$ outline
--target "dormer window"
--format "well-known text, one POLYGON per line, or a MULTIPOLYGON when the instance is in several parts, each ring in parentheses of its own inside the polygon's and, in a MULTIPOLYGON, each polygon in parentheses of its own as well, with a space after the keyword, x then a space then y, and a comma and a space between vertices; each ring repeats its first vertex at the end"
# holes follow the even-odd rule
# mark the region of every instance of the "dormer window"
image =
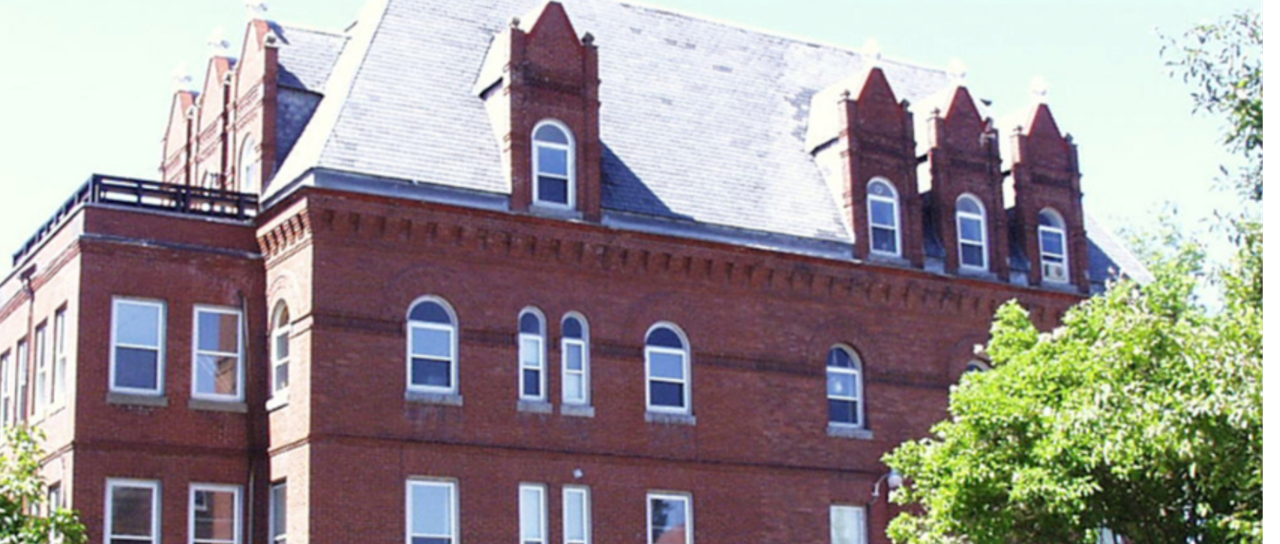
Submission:
POLYGON ((547 120, 540 123, 535 127, 533 134, 533 168, 534 172, 533 203, 549 207, 573 209, 575 205, 575 192, 574 162, 572 137, 567 127, 556 121, 547 120))
POLYGON ((250 135, 242 146, 239 162, 241 174, 239 182, 239 191, 246 193, 257 193, 259 189, 259 162, 257 159, 257 144, 255 139, 250 135))
POLYGON ((956 206, 956 220, 959 263, 962 268, 984 270, 988 268, 988 256, 986 238, 985 214, 981 202, 973 196, 967 194, 958 198, 956 206))
POLYGON ((875 179, 868 184, 868 214, 872 253, 897 257, 901 255, 899 221, 899 207, 898 196, 892 185, 882 179, 875 179))
POLYGON ((1066 248, 1065 223, 1060 215, 1056 211, 1049 209, 1040 211, 1038 220, 1039 224, 1038 231, 1040 259, 1043 279, 1050 282, 1068 282, 1069 263, 1066 248))

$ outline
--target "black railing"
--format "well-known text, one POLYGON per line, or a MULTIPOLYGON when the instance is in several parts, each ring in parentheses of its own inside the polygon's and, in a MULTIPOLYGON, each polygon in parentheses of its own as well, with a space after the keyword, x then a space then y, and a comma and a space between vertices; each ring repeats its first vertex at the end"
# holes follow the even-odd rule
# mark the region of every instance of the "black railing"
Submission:
POLYGON ((13 255, 13 265, 17 266, 33 252, 68 218, 82 205, 88 203, 101 203, 211 217, 245 220, 256 217, 258 210, 258 200, 257 195, 182 185, 178 185, 121 177, 95 174, 80 187, 13 255))

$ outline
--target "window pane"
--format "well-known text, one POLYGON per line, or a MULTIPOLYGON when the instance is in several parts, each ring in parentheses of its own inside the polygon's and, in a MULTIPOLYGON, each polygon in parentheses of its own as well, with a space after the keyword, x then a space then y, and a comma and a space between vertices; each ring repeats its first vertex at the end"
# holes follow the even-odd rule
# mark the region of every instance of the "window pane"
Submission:
POLYGON ((684 501, 655 498, 651 500, 651 514, 652 542, 664 544, 688 544, 688 528, 686 524, 686 506, 684 501))
POLYGON ((684 356, 680 354, 667 353, 654 351, 649 351, 650 369, 650 377, 684 380, 684 356))
POLYGON ((840 372, 831 372, 829 371, 827 375, 827 382, 828 396, 845 398, 856 397, 856 376, 852 374, 840 372))
POLYGON ((653 346, 668 347, 680 349, 684 349, 684 344, 678 335, 672 330, 668 328, 663 327, 652 330, 646 339, 646 345, 653 346))
POLYGON ((420 327, 411 327, 412 342, 411 351, 413 355, 441 359, 450 359, 452 351, 452 331, 420 327))
POLYGON ((834 348, 829 351, 827 366, 831 367, 848 368, 854 368, 854 362, 848 352, 843 349, 838 348, 834 348))
POLYGON ((974 218, 961 218, 959 223, 961 231, 960 236, 962 240, 981 243, 983 239, 983 235, 981 221, 974 218))
POLYGON ((682 384, 674 383, 650 381, 650 397, 651 405, 656 406, 675 407, 684 408, 684 393, 682 384))
POLYGON ((543 494, 539 489, 521 488, 520 493, 520 516, 521 536, 524 541, 541 541, 543 537, 542 502, 543 494))
POLYGON ((568 177, 568 151, 564 149, 559 149, 546 146, 539 146, 537 150, 538 156, 538 174, 554 175, 558 177, 568 177))
POLYGON ((156 350, 130 348, 115 348, 115 386, 119 387, 139 389, 158 389, 157 374, 158 354, 156 350))
POLYGON ((889 201, 877 200, 872 200, 870 204, 872 219, 872 223, 876 225, 881 225, 889 227, 895 227, 897 222, 894 211, 895 205, 889 201))
POLYGON ((416 321, 445 324, 452 324, 452 321, 448 313, 443 306, 435 302, 429 301, 423 301, 414 306, 410 313, 410 319, 416 321))
POLYGON ((984 265, 984 254, 982 246, 969 244, 961 244, 961 263, 968 266, 981 267, 984 265))
POLYGON ((114 486, 111 492, 111 528, 113 535, 150 537, 152 529, 152 489, 144 487, 134 487, 114 486))
POLYGON ((860 424, 857 415, 857 403, 853 401, 828 399, 829 415, 829 421, 837 423, 844 423, 856 425, 860 424))
POLYGON ((523 370, 523 395, 527 396, 540 397, 541 393, 540 372, 535 370, 523 370))
POLYGON ((274 343, 275 359, 279 360, 284 359, 289 357, 289 335, 287 331, 276 334, 274 343))
POLYGON ((439 387, 451 387, 450 364, 447 360, 428 359, 416 357, 412 358, 412 385, 439 387))
POLYGON ((1060 255, 1064 254, 1063 247, 1063 240, 1060 232, 1042 230, 1040 234, 1041 244, 1041 252, 1049 254, 1060 255))
MULTIPOLYGON (((452 534, 452 492, 450 486, 435 484, 431 485, 417 484, 411 487, 412 524, 411 532, 416 535, 422 535, 443 536, 452 534)), ((426 539, 421 542, 448 542, 448 539, 438 540, 426 539)), ((414 542, 421 541, 415 537, 414 542)))
POLYGON ((228 491, 211 491, 197 490, 194 497, 195 505, 193 505, 195 539, 234 542, 236 517, 235 493, 228 491))
POLYGON ((287 364, 281 364, 274 367, 275 390, 280 391, 288 387, 289 379, 289 368, 287 364))
POLYGON ((198 355, 196 369, 196 393, 206 394, 233 395, 238 394, 237 381, 237 375, 238 357, 198 355))
POLYGON ((564 178, 558 177, 538 176, 538 191, 537 200, 543 202, 551 202, 563 204, 568 204, 568 180, 564 178))
POLYGON ((565 539, 569 541, 582 542, 586 540, 585 535, 586 529, 584 516, 585 506, 585 494, 581 491, 575 490, 565 491, 565 539))
POLYGON ((564 345, 566 366, 570 371, 579 371, 583 370, 583 346, 577 343, 567 343, 564 345))
POLYGON ((522 335, 520 338, 520 358, 522 366, 541 368, 542 364, 542 343, 540 337, 534 336, 522 335))
POLYGON ((548 124, 540 126, 535 135, 535 140, 539 141, 565 144, 569 143, 567 136, 560 128, 553 125, 548 124))
POLYGON ((198 312, 198 349, 202 351, 213 351, 229 353, 238 352, 238 319, 237 315, 212 312, 198 312))
POLYGON ((282 536, 286 534, 287 520, 287 484, 273 486, 271 493, 271 510, 272 514, 271 527, 272 539, 278 541, 282 536))
POLYGON ((450 544, 452 541, 448 538, 419 537, 412 537, 412 544, 450 544))
POLYGON ((159 347, 159 330, 160 308, 156 306, 135 304, 124 302, 117 302, 116 319, 116 340, 120 343, 133 345, 154 346, 159 347))
POLYGON ((520 332, 522 333, 538 335, 542 333, 542 326, 541 321, 537 315, 531 312, 524 312, 519 319, 519 324, 520 332))
POLYGON ((831 506, 831 544, 865 544, 865 525, 862 507, 844 506, 831 506))
POLYGON ((957 201, 957 211, 981 215, 982 213, 980 206, 971 198, 963 197, 957 201))
POLYGON ((565 401, 570 402, 581 402, 585 401, 585 397, 583 389, 584 381, 582 376, 577 374, 566 374, 564 377, 565 401))
POLYGON ((581 322, 576 318, 571 317, 564 320, 562 327, 563 336, 567 338, 575 338, 579 339, 583 338, 581 322))
POLYGON ((872 228, 872 248, 877 251, 892 253, 897 253, 895 231, 890 229, 878 228, 872 228))

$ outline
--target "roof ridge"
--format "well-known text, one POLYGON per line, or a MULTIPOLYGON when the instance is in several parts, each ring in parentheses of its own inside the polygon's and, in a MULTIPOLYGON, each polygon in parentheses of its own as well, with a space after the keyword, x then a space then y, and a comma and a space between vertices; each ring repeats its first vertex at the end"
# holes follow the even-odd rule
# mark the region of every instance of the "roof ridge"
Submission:
POLYGON ((306 24, 302 24, 286 23, 275 20, 268 20, 268 23, 283 28, 317 34, 322 34, 334 37, 349 38, 349 32, 326 29, 306 24))

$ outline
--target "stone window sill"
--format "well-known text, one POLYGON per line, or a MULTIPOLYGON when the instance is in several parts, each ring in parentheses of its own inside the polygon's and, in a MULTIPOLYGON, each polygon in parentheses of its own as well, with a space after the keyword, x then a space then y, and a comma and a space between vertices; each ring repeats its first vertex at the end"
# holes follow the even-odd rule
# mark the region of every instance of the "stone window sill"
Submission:
POLYGON ((548 414, 552 413, 553 407, 551 403, 546 401, 539 401, 521 400, 517 402, 517 411, 527 413, 548 414))
POLYGON ((561 415, 566 416, 590 418, 594 418, 595 414, 595 409, 593 406, 585 405, 562 405, 560 409, 561 415))
POLYGON ((827 429, 827 435, 833 437, 860 440, 873 440, 873 432, 867 429, 853 426, 829 423, 827 429))
POLYGON ((425 404, 431 404, 451 406, 463 406, 463 398, 460 394, 450 393, 431 393, 411 390, 405 392, 405 400, 409 402, 425 404))
POLYGON ((191 398, 188 403, 189 408, 195 410, 224 412, 237 413, 247 413, 247 405, 245 402, 229 401, 219 401, 191 398))
POLYGON ((583 213, 577 210, 569 208, 540 203, 535 201, 530 204, 529 210, 531 214, 546 217, 570 220, 583 220, 583 213))
POLYGON ((277 410, 288 405, 288 398, 287 394, 283 394, 270 398, 265 404, 265 409, 269 412, 277 410))
POLYGON ((654 412, 646 412, 645 417, 646 422, 653 423, 683 425, 697 425, 696 416, 689 414, 668 413, 654 412))
POLYGON ((163 395, 148 395, 114 392, 109 392, 106 399, 108 404, 130 406, 161 407, 168 407, 168 398, 163 395))

